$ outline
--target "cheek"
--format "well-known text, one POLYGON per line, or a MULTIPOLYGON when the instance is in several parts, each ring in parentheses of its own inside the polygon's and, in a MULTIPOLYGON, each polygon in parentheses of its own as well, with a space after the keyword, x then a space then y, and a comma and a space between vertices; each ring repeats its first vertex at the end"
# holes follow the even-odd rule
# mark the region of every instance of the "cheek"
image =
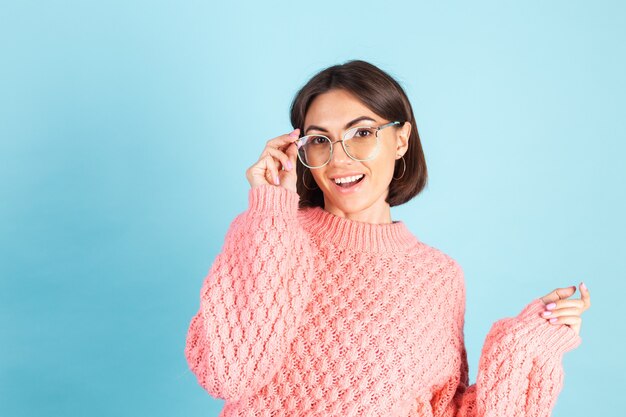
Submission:
POLYGON ((392 174, 394 169, 395 163, 396 148, 389 141, 386 145, 382 148, 380 153, 375 160, 378 171, 385 174, 390 173, 392 174))
POLYGON ((390 182, 394 172, 394 168, 395 160, 393 155, 385 154, 387 155, 379 155, 379 158, 377 158, 376 163, 370 166, 371 172, 377 183, 384 182, 387 184, 390 182))
MULTIPOLYGON (((316 170, 310 170, 310 174, 318 185, 319 186, 324 186, 324 182, 323 179, 325 174, 319 171, 321 170, 318 169, 316 170)), ((308 173, 307 176, 309 175, 308 173)))

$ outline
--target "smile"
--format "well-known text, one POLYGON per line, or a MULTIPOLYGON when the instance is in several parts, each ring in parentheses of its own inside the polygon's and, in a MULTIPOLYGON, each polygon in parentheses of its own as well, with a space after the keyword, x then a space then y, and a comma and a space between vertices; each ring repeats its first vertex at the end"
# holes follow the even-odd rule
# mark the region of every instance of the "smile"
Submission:
POLYGON ((361 189, 365 178, 364 174, 358 175, 336 179, 333 180, 334 186, 337 191, 342 194, 348 194, 357 192, 361 189))

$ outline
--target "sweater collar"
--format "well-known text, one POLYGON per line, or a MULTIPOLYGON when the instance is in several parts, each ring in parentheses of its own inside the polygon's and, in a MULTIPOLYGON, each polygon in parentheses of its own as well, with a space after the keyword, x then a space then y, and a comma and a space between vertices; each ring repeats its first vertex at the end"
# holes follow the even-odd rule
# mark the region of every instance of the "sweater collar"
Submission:
POLYGON ((384 224, 374 224, 348 219, 329 212, 320 207, 308 207, 301 211, 301 225, 322 242, 330 242, 336 247, 342 249, 346 248, 366 252, 391 252, 405 250, 416 244, 418 240, 410 231, 402 221, 384 224))

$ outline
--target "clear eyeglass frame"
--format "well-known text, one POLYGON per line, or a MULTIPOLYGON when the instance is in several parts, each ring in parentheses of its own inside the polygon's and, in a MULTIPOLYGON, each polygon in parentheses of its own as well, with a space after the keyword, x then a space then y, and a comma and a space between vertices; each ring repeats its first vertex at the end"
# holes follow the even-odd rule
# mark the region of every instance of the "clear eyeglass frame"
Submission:
POLYGON ((328 159, 324 164, 317 166, 311 166, 305 163, 305 162, 298 151, 298 157, 304 166, 308 167, 310 169, 315 169, 323 167, 331 161, 333 154, 333 145, 338 142, 341 142, 343 149, 347 156, 356 161, 366 161, 374 159, 378 154, 380 150, 379 131, 387 127, 401 124, 401 121, 393 121, 377 127, 371 126, 358 126, 348 129, 344 134, 341 140, 332 141, 327 136, 319 134, 313 134, 304 136, 297 139, 295 143, 299 149, 302 145, 302 142, 311 136, 322 137, 326 138, 330 144, 330 150, 328 159), (346 148, 344 142, 350 133, 354 133, 361 128, 371 128, 375 129, 376 143, 373 155, 365 159, 359 159, 352 156, 346 148))

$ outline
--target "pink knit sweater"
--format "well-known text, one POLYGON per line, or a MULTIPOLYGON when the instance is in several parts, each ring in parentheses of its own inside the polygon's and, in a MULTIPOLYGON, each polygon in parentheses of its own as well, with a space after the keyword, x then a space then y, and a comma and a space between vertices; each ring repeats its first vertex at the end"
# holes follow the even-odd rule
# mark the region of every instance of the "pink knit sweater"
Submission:
POLYGON ((540 297, 532 301, 515 317, 501 319, 493 324, 482 348, 476 383, 469 385, 464 335, 465 292, 463 272, 457 262, 445 253, 418 240, 401 221, 390 224, 368 224, 336 216, 318 207, 298 209, 299 195, 282 187, 265 185, 249 190, 249 208, 234 219, 224 243, 201 288, 199 312, 190 321, 184 356, 200 384, 211 396, 227 400, 220 416, 453 416, 462 417, 549 416, 563 384, 562 354, 578 346, 582 339, 569 326, 549 324, 540 314, 544 308, 540 297))

